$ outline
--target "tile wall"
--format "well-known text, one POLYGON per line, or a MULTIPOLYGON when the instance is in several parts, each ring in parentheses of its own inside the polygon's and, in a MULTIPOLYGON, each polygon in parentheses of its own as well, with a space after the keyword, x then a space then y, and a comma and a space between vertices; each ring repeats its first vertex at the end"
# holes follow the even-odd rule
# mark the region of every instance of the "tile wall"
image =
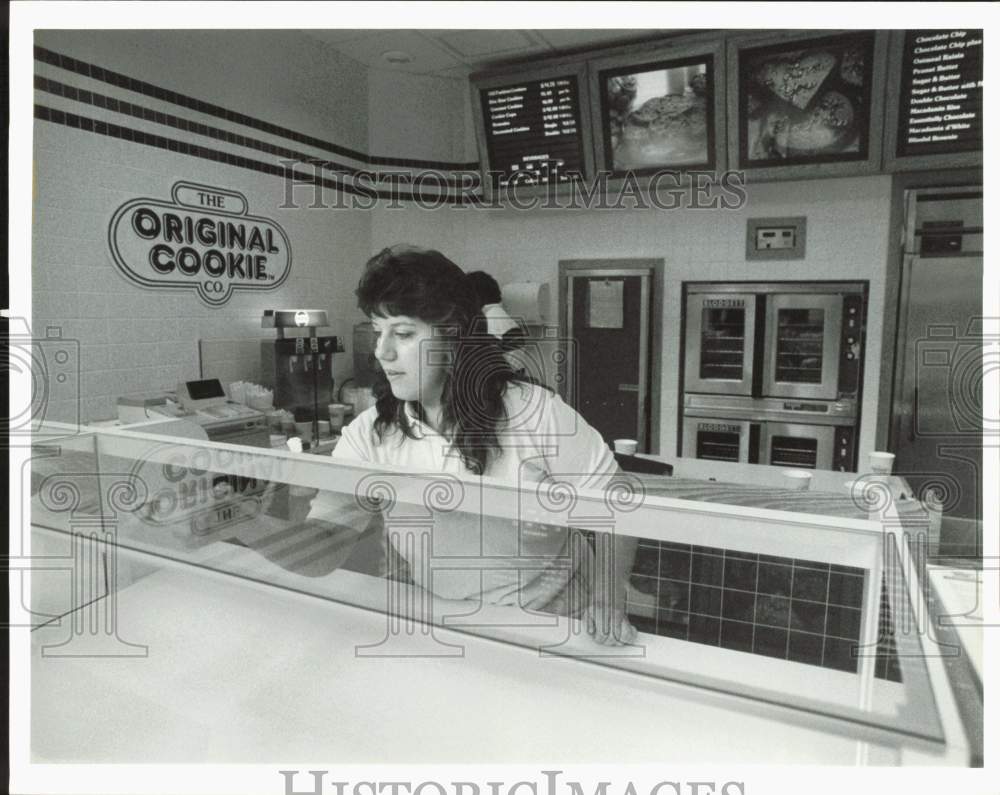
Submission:
MULTIPOLYGON (((858 672, 858 658, 852 656, 852 648, 860 639, 864 573, 859 569, 804 560, 743 553, 719 548, 640 540, 628 591, 628 613, 638 630, 668 637, 848 672, 858 672)), ((899 668, 891 648, 886 643, 876 665, 876 675, 899 680, 899 668)), ((883 629, 887 628, 887 608, 883 600, 883 629)))

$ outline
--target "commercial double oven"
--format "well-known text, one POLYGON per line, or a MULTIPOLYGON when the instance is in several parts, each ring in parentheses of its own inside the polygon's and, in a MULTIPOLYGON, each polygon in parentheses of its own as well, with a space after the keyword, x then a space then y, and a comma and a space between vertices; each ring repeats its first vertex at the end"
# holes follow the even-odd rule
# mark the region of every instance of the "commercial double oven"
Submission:
POLYGON ((685 323, 681 455, 703 459, 815 469, 853 471, 856 467, 867 292, 865 282, 690 283, 685 286, 685 323))

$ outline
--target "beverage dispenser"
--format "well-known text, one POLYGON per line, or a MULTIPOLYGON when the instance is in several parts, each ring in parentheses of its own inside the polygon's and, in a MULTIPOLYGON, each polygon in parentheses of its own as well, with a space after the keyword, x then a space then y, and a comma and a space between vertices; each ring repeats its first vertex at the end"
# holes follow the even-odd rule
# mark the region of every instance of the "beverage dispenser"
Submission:
POLYGON ((353 333, 354 379, 358 387, 369 388, 373 385, 379 366, 375 357, 375 336, 374 325, 370 320, 355 324, 353 333))
POLYGON ((261 340, 261 381, 274 391, 274 406, 291 411, 298 421, 313 421, 313 435, 318 435, 317 420, 327 419, 328 405, 335 401, 333 370, 333 354, 344 352, 343 343, 335 336, 317 336, 317 328, 328 326, 327 313, 322 310, 289 309, 285 310, 265 310, 261 327, 277 329, 276 340, 261 340), (284 329, 303 329, 307 334, 286 337, 284 329))

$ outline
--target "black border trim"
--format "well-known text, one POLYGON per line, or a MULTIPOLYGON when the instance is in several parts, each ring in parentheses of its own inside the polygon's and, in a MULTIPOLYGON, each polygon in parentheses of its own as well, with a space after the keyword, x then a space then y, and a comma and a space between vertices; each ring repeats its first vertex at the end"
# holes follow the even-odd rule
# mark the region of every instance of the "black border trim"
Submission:
MULTIPOLYGON (((279 157, 297 160, 302 164, 314 164, 335 172, 356 176, 367 170, 324 159, 312 155, 272 144, 262 140, 237 134, 233 132, 155 110, 106 95, 82 89, 35 74, 34 86, 36 90, 112 112, 126 115, 148 122, 163 125, 189 133, 204 136, 236 146, 250 148, 279 157)), ((447 177, 444 183, 455 188, 465 187, 460 179, 447 177)), ((479 173, 473 170, 469 177, 476 181, 470 187, 478 190, 479 173)))
POLYGON ((210 160, 224 164, 285 178, 294 178, 298 184, 311 184, 370 199, 407 200, 423 202, 432 207, 451 205, 476 205, 484 203, 479 195, 429 194, 398 191, 393 193, 377 189, 373 186, 366 190, 360 190, 354 186, 270 163, 165 137, 35 104, 34 109, 34 118, 81 130, 210 160))
POLYGON ((382 157, 374 156, 326 141, 210 103, 139 80, 35 45, 34 50, 35 60, 93 79, 166 102, 282 137, 374 165, 390 165, 403 167, 477 171, 480 167, 479 162, 463 163, 415 159, 382 157))

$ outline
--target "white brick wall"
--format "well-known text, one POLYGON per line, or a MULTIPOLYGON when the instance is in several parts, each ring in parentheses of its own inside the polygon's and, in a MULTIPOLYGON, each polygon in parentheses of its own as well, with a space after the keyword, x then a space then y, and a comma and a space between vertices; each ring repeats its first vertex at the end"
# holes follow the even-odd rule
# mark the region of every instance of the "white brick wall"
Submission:
MULTIPOLYGON (((351 326, 360 318, 353 304, 353 289, 370 247, 370 224, 367 214, 324 210, 278 210, 284 191, 278 178, 133 144, 128 146, 143 150, 146 166, 142 191, 127 188, 91 193, 85 189, 114 170, 104 137, 39 121, 35 130, 41 153, 54 147, 77 155, 51 164, 43 154, 37 159, 37 171, 47 188, 39 191, 34 205, 33 268, 33 329, 61 325, 64 337, 80 340, 84 420, 113 416, 115 397, 126 393, 148 393, 198 376, 198 339, 267 336, 259 324, 264 308, 304 305, 328 310, 334 332, 349 342, 351 326), (169 197, 171 184, 181 178, 238 190, 249 198, 252 213, 274 219, 286 230, 292 245, 292 274, 282 287, 266 293, 236 293, 225 307, 207 307, 193 291, 177 294, 140 288, 120 275, 112 262, 106 238, 109 221, 118 205, 137 196, 169 197), (59 177, 67 174, 71 177, 59 191, 59 177), (88 209, 67 210, 67 205, 88 209)), ((350 367, 347 354, 339 357, 337 379, 344 378, 350 367)), ((66 418, 64 405, 58 414, 53 406, 52 419, 66 418)))

